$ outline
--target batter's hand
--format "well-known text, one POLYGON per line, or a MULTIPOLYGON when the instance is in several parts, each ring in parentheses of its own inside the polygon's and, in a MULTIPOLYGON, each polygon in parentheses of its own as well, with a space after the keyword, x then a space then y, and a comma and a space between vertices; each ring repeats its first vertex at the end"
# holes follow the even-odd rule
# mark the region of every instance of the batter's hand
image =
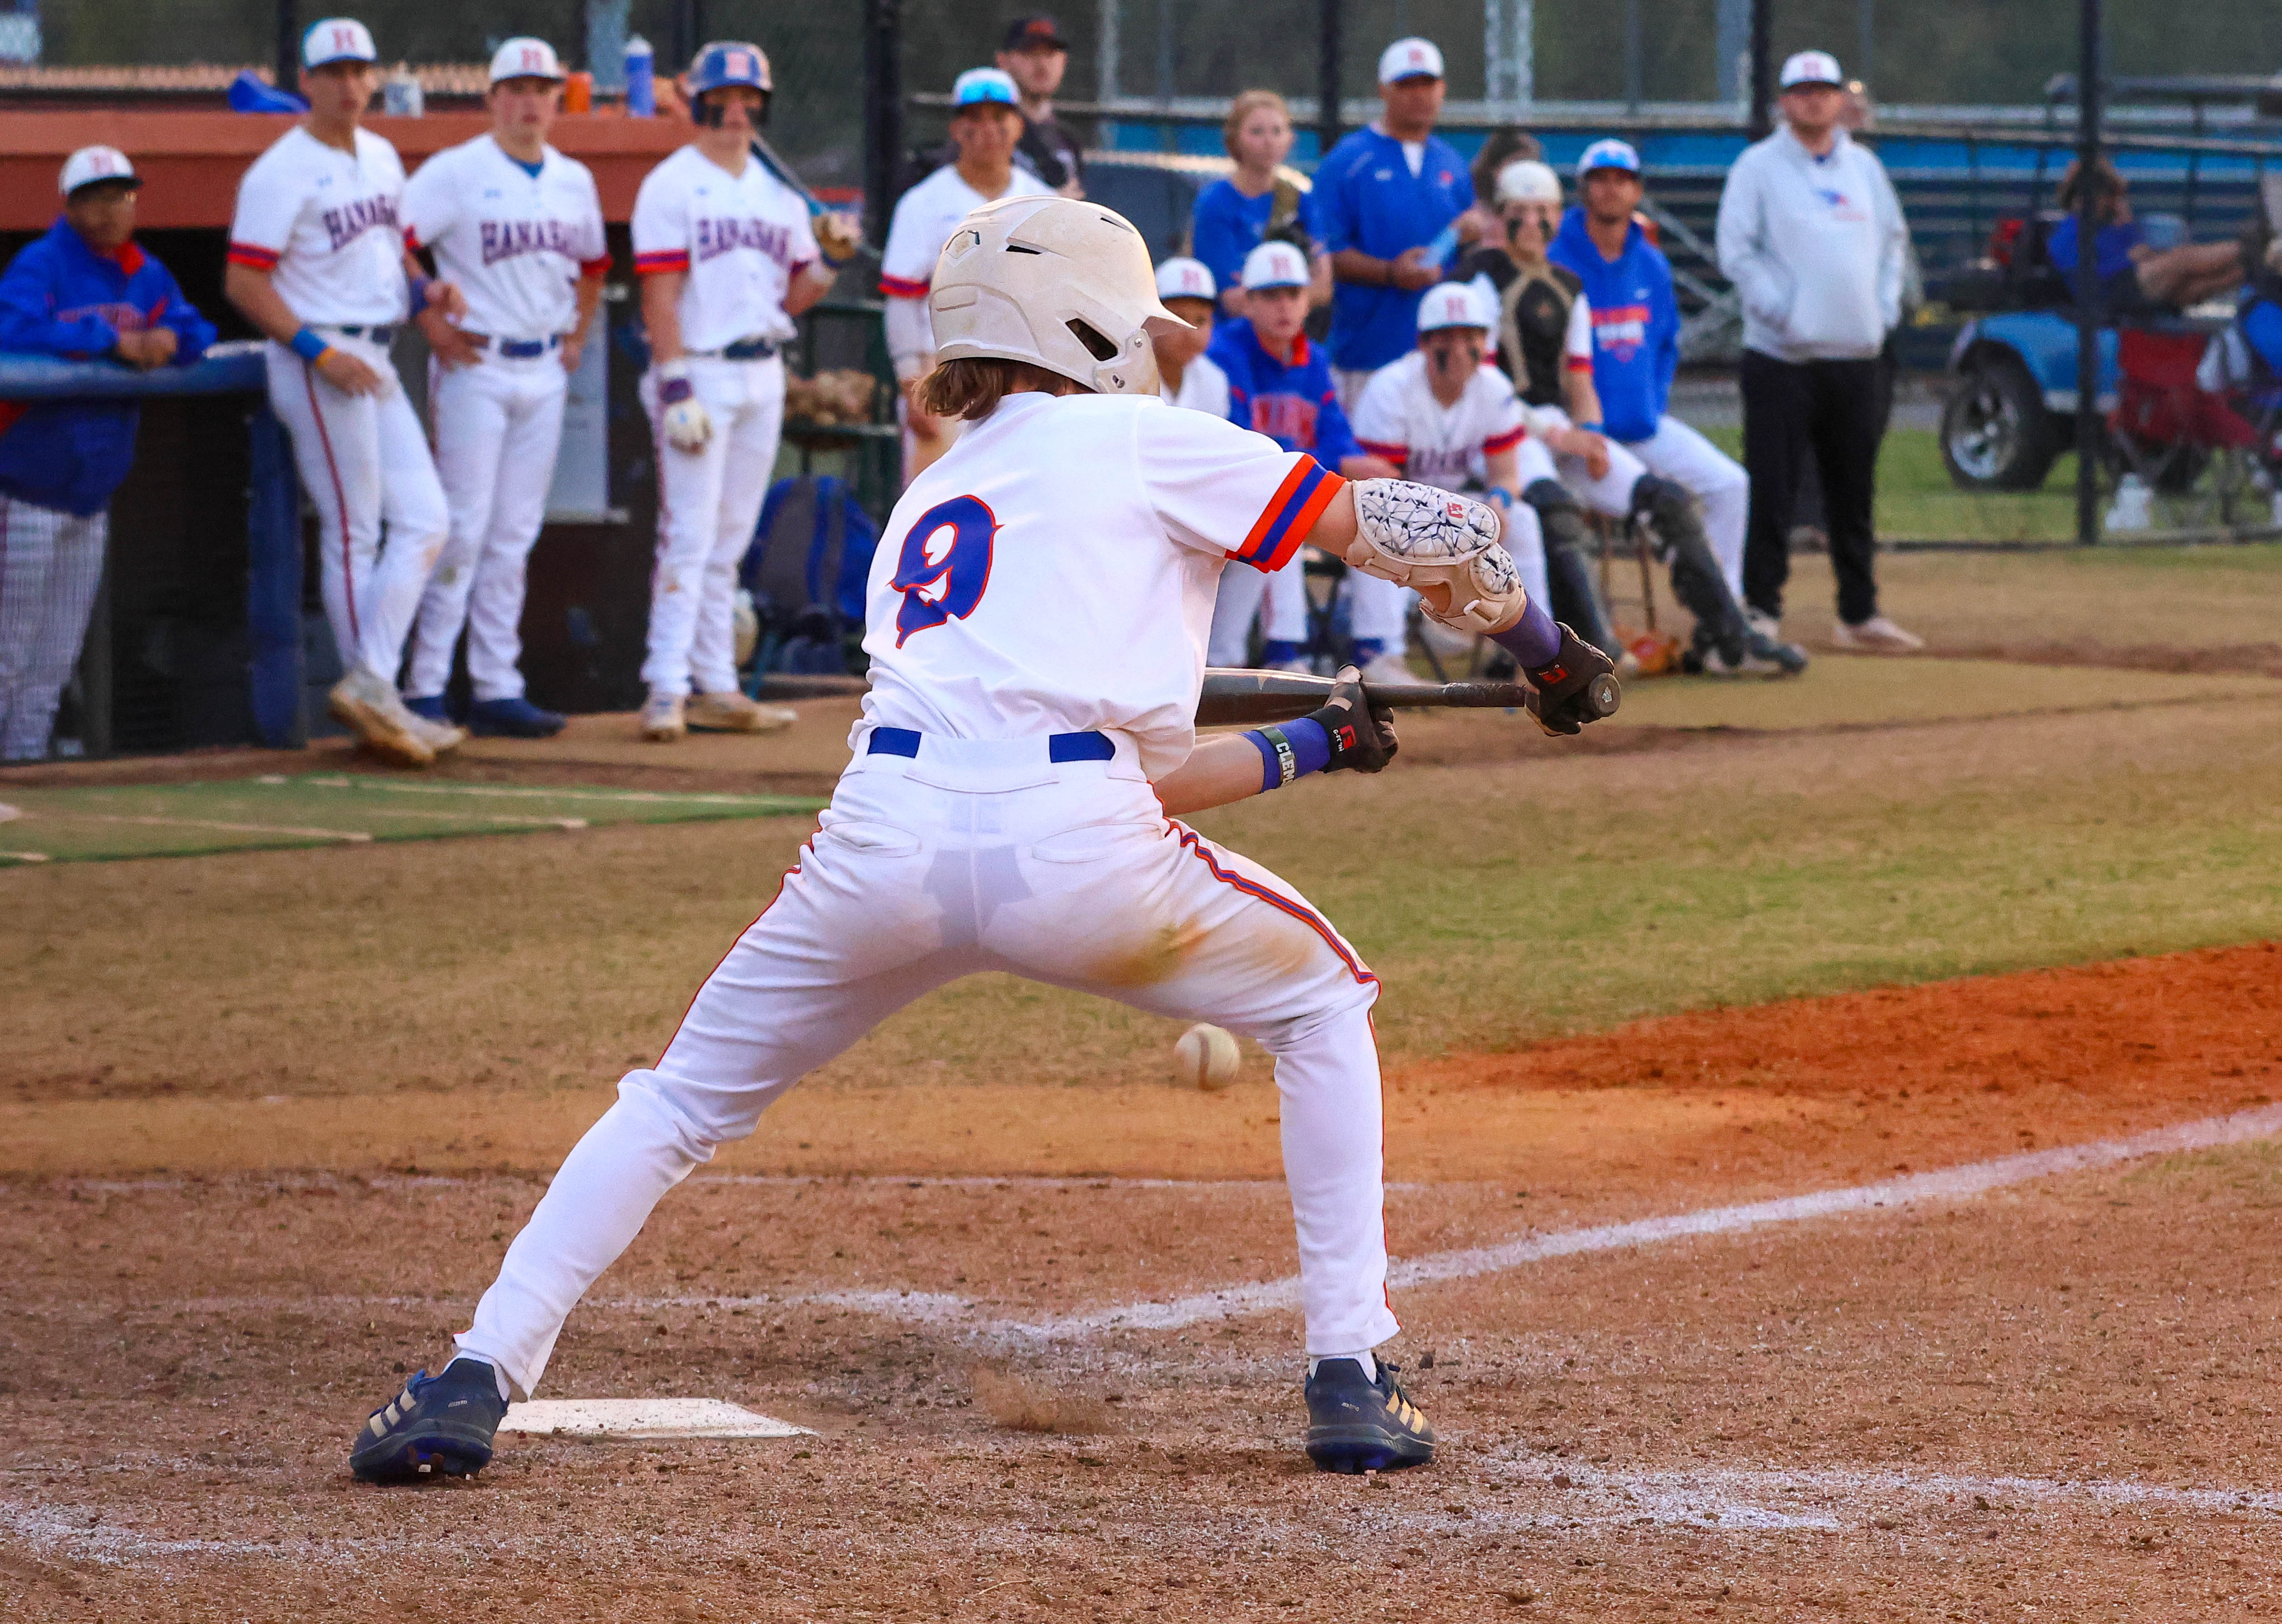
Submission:
POLYGON ((1389 764, 1399 750, 1392 710, 1370 705, 1359 670, 1350 664, 1339 671, 1332 697, 1324 706, 1309 714, 1308 719, 1320 723, 1331 742, 1331 756, 1323 771, 1349 769, 1375 773, 1389 764))
POLYGON ((317 371, 332 386, 352 395, 376 394, 384 391, 384 381, 377 371, 356 356, 338 348, 329 349, 314 364, 317 371))
POLYGON ((461 330, 448 320, 438 307, 432 304, 415 320, 438 361, 447 368, 470 365, 479 360, 481 353, 461 330))
POLYGON ((1537 692, 1536 703, 1532 708, 1542 730, 1549 735, 1575 735, 1583 726, 1601 719, 1601 712, 1588 703, 1587 690, 1597 678, 1613 672, 1614 664, 1603 651, 1582 640, 1564 623, 1556 623, 1562 637, 1555 659, 1539 667, 1525 669, 1524 675, 1537 692))

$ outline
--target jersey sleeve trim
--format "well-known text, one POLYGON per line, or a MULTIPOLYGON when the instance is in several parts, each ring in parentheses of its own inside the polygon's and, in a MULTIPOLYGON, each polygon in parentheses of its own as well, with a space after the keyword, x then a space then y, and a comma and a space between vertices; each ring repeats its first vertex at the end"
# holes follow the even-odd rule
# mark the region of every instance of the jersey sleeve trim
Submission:
POLYGON ((1358 443, 1365 452, 1386 460, 1400 469, 1406 465, 1409 449, 1408 445, 1374 440, 1358 436, 1358 443))
POLYGON ((883 272, 879 278, 882 295, 892 298, 925 299, 931 290, 931 277, 916 280, 889 276, 883 272))
POLYGON ((1572 354, 1566 359, 1566 369, 1572 371, 1591 372, 1594 364, 1590 356, 1572 354))
POLYGON ((1347 481, 1304 454, 1298 455, 1291 470, 1267 504, 1242 545, 1231 556, 1234 562, 1246 563, 1264 572, 1272 572, 1288 563, 1323 512, 1347 481))
POLYGON ((636 254, 633 267, 637 275, 651 275, 687 272, 690 263, 689 255, 686 248, 636 254))
POLYGON ((1523 424, 1516 424, 1510 430, 1490 436, 1484 440, 1482 449, 1486 455, 1494 455, 1512 448, 1519 444, 1526 436, 1526 427, 1523 424))
POLYGON ((579 269, 582 278, 601 278, 607 275, 612 265, 612 257, 607 252, 595 258, 579 262, 579 269))
POLYGON ((226 258, 228 262, 260 270, 273 270, 280 260, 282 252, 252 244, 234 241, 229 244, 226 258))

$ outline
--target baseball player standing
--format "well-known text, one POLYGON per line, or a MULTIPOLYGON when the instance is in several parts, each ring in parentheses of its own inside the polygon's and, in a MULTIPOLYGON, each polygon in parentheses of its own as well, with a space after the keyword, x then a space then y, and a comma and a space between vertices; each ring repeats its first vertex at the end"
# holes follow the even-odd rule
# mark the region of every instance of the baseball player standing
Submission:
POLYGON ((512 38, 501 46, 490 65, 490 133, 431 156, 406 186, 403 208, 406 243, 428 251, 467 299, 467 322, 439 352, 431 392, 438 471, 450 507, 450 537, 420 606, 409 664, 406 703, 415 714, 442 722, 454 648, 464 625, 474 703, 469 720, 475 734, 545 738, 561 730, 565 718, 529 702, 518 666, 526 562, 541 527, 558 453, 566 393, 597 309, 609 261, 598 194, 590 170, 546 143, 560 105, 563 74, 553 47, 536 38, 512 38))
POLYGON ((422 595, 449 532, 449 513, 422 425, 393 373, 387 348, 407 315, 421 318, 432 343, 447 341, 443 321, 465 314, 458 289, 425 276, 403 244, 399 214, 405 177, 393 145, 359 125, 380 80, 372 35, 360 21, 333 18, 314 24, 302 39, 302 89, 311 111, 254 162, 240 183, 223 285, 226 297, 266 337, 269 401, 291 435, 300 478, 319 512, 322 600, 346 673, 330 692, 330 711, 378 752, 407 765, 424 765, 462 741, 462 729, 414 715, 400 698, 395 678, 422 595))
MULTIPOLYGON (((37 760, 47 755, 61 694, 77 661, 103 576, 110 500, 133 464, 140 410, 134 400, 72 400, 0 405, 0 761, 37 760)), ((112 359, 139 369, 195 362, 214 338, 214 328, 185 299, 167 268, 133 243, 138 178, 125 153, 99 144, 73 152, 58 177, 65 211, 49 231, 18 252, 0 280, 0 351, 74 360, 112 359)))
POLYGON ((972 210, 997 198, 1047 193, 1051 189, 1031 171, 1013 162, 1024 128, 1014 80, 998 68, 975 68, 961 74, 954 82, 950 128, 959 157, 910 188, 896 204, 880 269, 888 347, 900 384, 906 433, 905 479, 913 478, 946 449, 961 427, 938 419, 913 399, 916 383, 934 368, 935 347, 927 300, 937 256, 952 229, 972 210))
POLYGON ((1359 1472, 1430 1461, 1435 1436, 1373 1349, 1399 1328, 1387 1300, 1379 1073, 1370 1016, 1378 982, 1351 945, 1291 886, 1174 820, 1334 769, 1380 770, 1394 751, 1391 719, 1373 712, 1351 666, 1327 706, 1292 724, 1196 741, 1194 723, 1214 585, 1230 563, 1273 570, 1311 540, 1363 570, 1407 580, 1437 616, 1496 637, 1530 674, 1548 727, 1573 733, 1606 659, 1555 626, 1517 587, 1489 509, 1406 480, 1348 485, 1311 457, 1208 415, 1162 405, 1146 322, 1164 319, 1144 241, 1128 223, 1095 204, 1024 197, 978 210, 951 236, 929 296, 941 361, 921 390, 930 408, 971 427, 897 501, 872 566, 867 608, 871 685, 834 800, 773 901, 710 975, 656 1068, 633 1071, 556 1175, 439 1377, 420 1372, 358 1430, 350 1463, 360 1478, 400 1482, 481 1469, 511 1388, 535 1389, 570 1309, 639 1232, 657 1201, 796 1083, 911 1000, 966 974, 999 970, 1229 1028, 1275 1054, 1304 1306, 1308 1454, 1321 1469, 1359 1472))
POLYGON ((751 153, 751 139, 765 121, 772 82, 767 58, 756 44, 730 41, 704 46, 685 81, 697 136, 645 177, 633 210, 631 232, 653 363, 640 387, 659 436, 659 536, 643 676, 649 693, 640 720, 643 737, 660 742, 682 738, 687 727, 754 732, 771 726, 777 714, 742 694, 737 683, 734 623, 737 564, 749 546, 774 470, 783 417, 786 376, 780 346, 795 334, 794 319, 828 291, 837 267, 820 254, 803 198, 751 153))

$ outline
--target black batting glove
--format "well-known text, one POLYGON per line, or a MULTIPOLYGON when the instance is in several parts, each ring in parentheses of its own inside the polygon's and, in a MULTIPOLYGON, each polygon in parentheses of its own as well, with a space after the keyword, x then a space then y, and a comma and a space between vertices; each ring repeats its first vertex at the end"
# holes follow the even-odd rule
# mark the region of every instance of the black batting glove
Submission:
POLYGON ((1349 769, 1372 773, 1385 769, 1399 750, 1392 710, 1370 705, 1359 670, 1352 664, 1340 668, 1331 700, 1306 718, 1321 724, 1330 739, 1331 753, 1324 772, 1349 769))
POLYGON ((1614 664, 1604 652, 1578 636, 1565 623, 1556 623, 1562 637, 1555 659, 1535 668, 1525 668, 1523 675, 1536 692, 1537 703, 1531 707, 1543 730, 1550 734, 1574 735, 1587 724, 1602 719, 1587 700, 1587 688, 1598 678, 1613 672, 1614 664))

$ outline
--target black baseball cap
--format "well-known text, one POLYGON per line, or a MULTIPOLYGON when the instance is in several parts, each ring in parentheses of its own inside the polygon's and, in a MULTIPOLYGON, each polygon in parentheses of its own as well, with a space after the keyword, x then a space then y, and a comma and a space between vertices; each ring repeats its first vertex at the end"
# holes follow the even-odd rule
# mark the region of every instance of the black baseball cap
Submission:
POLYGON ((1036 14, 1015 18, 1009 25, 1000 50, 1013 51, 1047 48, 1067 51, 1070 49, 1067 41, 1060 35, 1056 19, 1049 15, 1036 14))

